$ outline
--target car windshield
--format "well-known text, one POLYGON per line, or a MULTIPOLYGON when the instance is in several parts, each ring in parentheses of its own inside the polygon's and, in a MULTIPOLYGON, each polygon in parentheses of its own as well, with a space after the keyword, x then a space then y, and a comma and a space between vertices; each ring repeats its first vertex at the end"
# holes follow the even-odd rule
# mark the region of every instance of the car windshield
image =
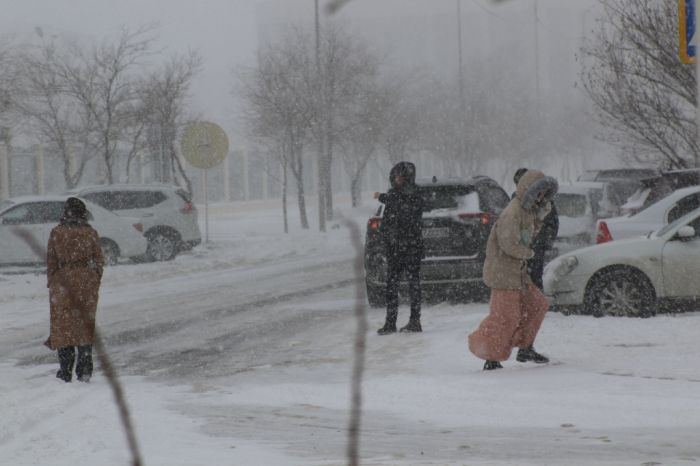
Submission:
POLYGON ((696 217, 700 216, 700 207, 668 224, 657 231, 656 236, 659 237, 663 236, 670 231, 684 223, 688 223, 696 217))
POLYGON ((566 193, 558 193, 555 198, 554 201, 558 214, 562 216, 575 218, 584 216, 586 213, 587 203, 586 196, 582 194, 566 193))

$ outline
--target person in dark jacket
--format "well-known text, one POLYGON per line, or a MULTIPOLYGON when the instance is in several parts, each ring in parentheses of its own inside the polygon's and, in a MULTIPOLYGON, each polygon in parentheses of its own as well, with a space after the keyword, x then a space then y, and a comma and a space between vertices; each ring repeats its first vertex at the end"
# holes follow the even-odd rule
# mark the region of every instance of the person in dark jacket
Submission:
POLYGON ((92 351, 95 335, 95 323, 98 294, 103 271, 104 261, 97 232, 87 223, 87 208, 80 199, 72 197, 67 199, 64 209, 64 215, 57 226, 52 229, 47 245, 47 285, 49 289, 50 307, 50 335, 45 344, 52 350, 57 350, 60 368, 55 377, 70 383, 77 350, 76 375, 79 381, 89 382, 93 370, 92 351))
POLYGON ((388 266, 387 271, 387 287, 386 291, 387 311, 385 325, 377 331, 381 335, 395 333, 399 301, 398 296, 399 280, 402 273, 406 273, 408 280, 411 311, 408 324, 400 329, 401 332, 422 332, 420 318, 421 308, 420 267, 423 256, 422 223, 423 200, 415 184, 416 171, 414 163, 400 162, 391 169, 390 178, 391 189, 386 193, 375 193, 374 197, 385 205, 382 222, 379 230, 385 248, 388 266))
MULTIPOLYGON (((550 201, 548 213, 543 219, 541 228, 535 237, 531 246, 534 252, 534 256, 527 261, 528 272, 533 283, 541 290, 543 290, 543 273, 545 262, 546 251, 551 250, 558 234, 559 226, 558 212, 553 202, 550 201)), ((517 186, 520 179, 527 170, 526 168, 519 168, 514 175, 514 183, 517 186)), ((512 197, 515 197, 515 192, 512 197)))

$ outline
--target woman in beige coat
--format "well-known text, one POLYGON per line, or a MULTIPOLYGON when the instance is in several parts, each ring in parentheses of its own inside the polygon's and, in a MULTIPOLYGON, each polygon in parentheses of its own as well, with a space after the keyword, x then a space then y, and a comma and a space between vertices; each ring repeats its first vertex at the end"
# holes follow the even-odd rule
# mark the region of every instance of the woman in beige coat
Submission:
POLYGON ((551 207, 551 200, 559 187, 556 180, 537 170, 528 170, 518 182, 516 195, 499 217, 490 234, 487 245, 483 274, 484 283, 491 288, 490 313, 480 324, 479 328, 468 337, 470 351, 479 358, 486 360, 484 370, 503 368, 499 362, 509 359, 513 348, 519 347, 517 360, 521 362, 532 361, 538 363, 550 362, 547 358, 534 350, 533 344, 549 306, 545 296, 532 282, 527 271, 527 260, 533 257, 532 241, 551 207))
POLYGON ((70 383, 72 376, 72 371, 75 360, 75 346, 78 353, 76 375, 79 381, 88 382, 92 374, 92 345, 94 341, 96 312, 99 288, 103 271, 104 261, 97 232, 87 223, 87 212, 85 204, 77 198, 69 198, 65 204, 64 215, 58 226, 54 227, 49 238, 47 250, 47 274, 50 302, 50 335, 45 345, 58 352, 60 367, 56 377, 70 383))

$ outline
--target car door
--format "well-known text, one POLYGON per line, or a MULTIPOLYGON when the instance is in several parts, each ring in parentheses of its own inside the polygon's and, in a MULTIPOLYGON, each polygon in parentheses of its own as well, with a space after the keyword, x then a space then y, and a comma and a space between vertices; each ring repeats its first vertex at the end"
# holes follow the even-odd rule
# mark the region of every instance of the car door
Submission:
POLYGON ((45 262, 45 251, 50 231, 59 221, 63 211, 63 202, 26 202, 4 212, 0 218, 0 263, 6 264, 13 263, 30 263, 45 262))
POLYGON ((678 298, 684 298, 700 296, 700 216, 686 224, 695 228, 696 234, 694 238, 680 240, 676 238, 668 241, 664 244, 662 262, 663 268, 664 286, 667 297, 678 298))

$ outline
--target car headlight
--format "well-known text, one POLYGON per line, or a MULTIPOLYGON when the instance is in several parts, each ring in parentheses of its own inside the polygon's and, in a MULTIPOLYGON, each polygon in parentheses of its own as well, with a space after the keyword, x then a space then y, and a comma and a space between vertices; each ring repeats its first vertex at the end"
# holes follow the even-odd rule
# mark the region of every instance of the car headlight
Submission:
POLYGON ((557 263, 552 269, 552 273, 556 276, 564 276, 570 274, 579 264, 578 259, 574 256, 568 256, 560 259, 557 263))

